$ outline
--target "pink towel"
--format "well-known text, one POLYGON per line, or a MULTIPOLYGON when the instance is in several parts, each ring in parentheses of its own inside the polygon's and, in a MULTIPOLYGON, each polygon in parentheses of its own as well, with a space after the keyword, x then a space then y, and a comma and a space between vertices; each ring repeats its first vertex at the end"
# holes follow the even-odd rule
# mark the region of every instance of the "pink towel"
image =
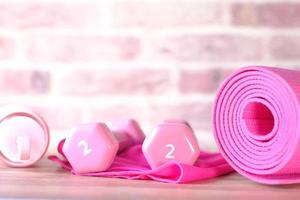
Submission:
POLYGON ((262 183, 271 184, 283 184, 300 183, 300 95, 300 72, 291 70, 267 67, 247 67, 239 70, 225 80, 216 98, 213 115, 215 138, 223 156, 236 171, 252 180, 262 183))
MULTIPOLYGON (((157 181, 171 183, 185 183, 207 179, 213 178, 215 177, 233 172, 233 170, 219 153, 211 153, 201 152, 199 159, 194 166, 185 165, 175 162, 170 162, 163 165, 158 168, 152 170, 146 161, 144 157, 141 149, 141 145, 137 145, 129 148, 118 155, 115 159, 111 167, 107 171, 82 174, 76 174, 78 175, 91 176, 120 178, 133 179, 150 180, 151 179, 157 181)), ((64 143, 63 139, 58 146, 58 152, 62 155, 64 159, 61 159, 54 155, 49 156, 48 158, 53 161, 57 163, 66 170, 71 171, 74 175, 75 173, 67 160, 63 154, 62 149, 64 143)))

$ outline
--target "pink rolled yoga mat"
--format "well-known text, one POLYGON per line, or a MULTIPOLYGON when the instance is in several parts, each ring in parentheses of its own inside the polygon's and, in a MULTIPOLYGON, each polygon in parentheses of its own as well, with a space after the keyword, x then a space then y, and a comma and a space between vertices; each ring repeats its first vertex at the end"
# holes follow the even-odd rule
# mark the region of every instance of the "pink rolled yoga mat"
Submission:
POLYGON ((300 71, 291 70, 269 67, 260 67, 259 66, 242 68, 234 73, 225 80, 218 93, 215 101, 213 117, 213 122, 216 141, 222 154, 227 161, 236 171, 254 181, 267 184, 283 184, 300 183, 300 80, 300 71))

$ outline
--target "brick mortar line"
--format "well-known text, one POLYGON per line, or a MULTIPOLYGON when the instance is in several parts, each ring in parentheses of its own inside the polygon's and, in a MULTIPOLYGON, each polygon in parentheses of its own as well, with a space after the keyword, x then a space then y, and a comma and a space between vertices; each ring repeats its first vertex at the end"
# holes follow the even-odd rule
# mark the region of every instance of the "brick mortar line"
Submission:
POLYGON ((142 28, 112 28, 105 30, 91 29, 87 28, 77 29, 65 29, 53 27, 51 28, 43 27, 45 28, 37 28, 24 30, 9 28, 0 28, 0 36, 3 36, 13 38, 17 35, 24 37, 32 35, 47 36, 74 36, 88 37, 86 36, 95 37, 93 36, 102 37, 135 37, 142 38, 164 36, 169 36, 189 34, 197 34, 201 35, 208 34, 238 34, 254 36, 258 36, 267 34, 274 35, 288 34, 295 35, 299 35, 300 31, 300 27, 279 27, 255 26, 223 25, 217 25, 209 26, 204 25, 200 26, 175 26, 172 28, 156 28, 152 29, 142 28))
MULTIPOLYGON (((63 2, 67 4, 80 3, 96 3, 103 4, 98 1, 99 0, 63 0, 65 1, 59 0, 43 0, 43 3, 61 2, 63 2)), ((203 0, 182 0, 180 1, 187 2, 199 2, 203 3, 220 2, 219 0, 209 0, 211 1, 203 0)), ((255 3, 276 2, 282 2, 282 0, 256 0, 255 3)), ((237 2, 252 2, 253 4, 253 0, 228 0, 226 1, 232 3, 237 2)), ((113 2, 141 2, 140 0, 113 0, 113 2)), ((158 3, 162 1, 160 0, 143 0, 142 2, 144 2, 148 3, 153 2, 158 3)), ((39 1, 35 0, 26 0, 26 3, 40 3, 39 1)), ((10 3, 20 2, 20 0, 10 0, 10 3)), ((287 0, 284 2, 299 2, 296 0, 287 0)), ((6 2, 7 4, 7 0, 0 0, 0 2, 6 2)), ((177 1, 175 1, 171 1, 167 2, 172 4, 173 3, 177 1)), ((24 2, 23 0, 22 2, 24 2)))
POLYGON ((65 63, 61 62, 51 62, 45 63, 41 62, 15 61, 17 60, 9 61, 0 61, 0 70, 28 70, 49 71, 55 73, 55 68, 59 68, 63 67, 68 70, 79 70, 83 69, 90 70, 123 70, 125 71, 134 69, 135 70, 167 70, 177 68, 175 69, 179 71, 184 70, 192 70, 205 71, 216 68, 221 69, 235 69, 239 67, 251 65, 255 64, 266 65, 271 64, 275 64, 279 66, 283 66, 289 67, 292 65, 300 65, 300 58, 297 60, 281 60, 266 58, 265 60, 251 61, 237 61, 233 62, 229 61, 204 61, 194 62, 190 61, 182 62, 170 62, 164 61, 152 62, 146 60, 147 64, 144 64, 145 60, 141 60, 130 62, 120 61, 112 63, 100 62, 69 62, 65 63), (106 66, 104 67, 98 67, 100 66, 106 66))
POLYGON ((296 35, 300 33, 300 27, 279 27, 257 26, 221 25, 209 26, 204 25, 202 26, 175 26, 172 28, 155 28, 151 29, 145 28, 111 28, 107 30, 101 30, 85 28, 79 29, 65 29, 53 27, 51 28, 46 27, 42 28, 38 28, 23 30, 16 28, 0 28, 0 36, 12 37, 17 31, 23 37, 34 35, 45 36, 64 36, 85 37, 89 36, 94 37, 94 36, 111 37, 131 37, 146 38, 150 36, 169 36, 189 34, 234 34, 238 34, 256 36, 267 34, 273 35, 287 34, 296 35))
POLYGON ((34 96, 28 97, 30 96, 17 95, 2 97, 0 99, 0 103, 10 102, 27 104, 30 105, 57 105, 61 104, 67 107, 81 106, 83 101, 87 103, 88 106, 92 106, 103 107, 110 105, 115 105, 121 102, 127 105, 135 105, 138 103, 141 105, 147 104, 149 102, 154 103, 158 103, 174 105, 180 104, 197 102, 202 103, 209 103, 213 102, 214 98, 214 91, 210 94, 200 94, 192 95, 184 94, 180 95, 172 101, 170 101, 170 97, 167 95, 163 97, 151 95, 151 96, 145 98, 145 96, 139 96, 125 95, 129 97, 119 96, 112 96, 110 95, 102 97, 92 96, 87 97, 67 96, 34 96))

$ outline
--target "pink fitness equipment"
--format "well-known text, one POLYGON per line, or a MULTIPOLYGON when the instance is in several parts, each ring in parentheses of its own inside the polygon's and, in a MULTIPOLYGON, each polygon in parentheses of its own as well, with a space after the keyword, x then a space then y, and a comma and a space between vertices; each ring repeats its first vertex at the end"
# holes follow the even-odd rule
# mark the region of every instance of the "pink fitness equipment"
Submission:
POLYGON ((42 158, 42 157, 46 152, 49 145, 49 130, 47 125, 43 119, 38 115, 28 108, 20 106, 15 106, 11 105, 0 108, 0 158, 3 162, 9 166, 16 167, 26 167, 32 165, 42 158))
POLYGON ((160 123, 144 141, 142 151, 142 141, 143 137, 139 137, 138 143, 127 142, 123 138, 127 137, 126 130, 131 131, 125 125, 129 123, 116 123, 113 129, 111 125, 109 129, 119 130, 119 139, 115 139, 105 125, 101 123, 88 124, 77 126, 65 141, 65 139, 60 142, 57 149, 61 156, 51 155, 48 158, 59 165, 64 169, 76 175, 100 177, 123 178, 133 180, 153 180, 168 183, 186 183, 208 179, 233 172, 234 171, 219 153, 210 153, 203 151, 199 154, 199 149, 192 131, 188 123, 183 120, 168 120, 160 123), (128 146, 115 156, 117 144, 117 140, 121 141, 128 146))
POLYGON ((240 69, 235 72, 225 80, 219 91, 215 101, 213 116, 213 123, 216 141, 222 154, 227 161, 236 171, 254 181, 267 184, 283 184, 300 183, 300 71, 268 67, 253 66, 240 69))
POLYGON ((171 161, 175 161, 183 164, 192 165, 195 163, 198 158, 200 153, 200 149, 195 135, 190 125, 186 121, 182 120, 165 120, 157 125, 155 128, 145 140, 142 147, 143 153, 149 164, 153 169, 158 167, 166 163, 171 161))
POLYGON ((70 134, 66 137, 65 143, 62 150, 65 156, 73 167, 75 173, 79 174, 91 172, 95 172, 104 171, 108 169, 114 161, 116 154, 131 146, 142 143, 145 137, 143 131, 135 120, 131 119, 125 120, 115 121, 111 123, 109 128, 103 123, 95 123, 81 124, 76 126, 72 129, 70 134))

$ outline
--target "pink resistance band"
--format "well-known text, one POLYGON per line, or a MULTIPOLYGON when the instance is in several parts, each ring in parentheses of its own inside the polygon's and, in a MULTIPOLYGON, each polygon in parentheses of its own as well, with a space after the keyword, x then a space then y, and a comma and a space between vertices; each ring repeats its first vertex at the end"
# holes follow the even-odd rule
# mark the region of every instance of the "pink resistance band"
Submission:
POLYGON ((117 155, 111 167, 106 171, 81 174, 76 174, 62 152, 63 145, 65 140, 62 140, 58 146, 58 152, 63 156, 63 160, 54 155, 49 156, 48 158, 53 161, 57 163, 66 170, 71 172, 76 175, 103 177, 124 178, 129 179, 152 180, 169 183, 185 183, 203 180, 212 178, 233 172, 233 170, 230 166, 219 153, 211 153, 201 152, 198 160, 194 166, 186 165, 175 162, 170 162, 163 165, 155 169, 151 169, 149 165, 145 159, 143 155, 141 145, 138 145, 130 147, 124 151, 117 155))
POLYGON ((300 72, 291 70, 267 67, 247 67, 239 70, 226 79, 219 92, 216 98, 214 109, 213 118, 215 138, 223 156, 236 171, 245 176, 257 182, 269 184, 283 184, 300 183, 300 80, 300 72))

